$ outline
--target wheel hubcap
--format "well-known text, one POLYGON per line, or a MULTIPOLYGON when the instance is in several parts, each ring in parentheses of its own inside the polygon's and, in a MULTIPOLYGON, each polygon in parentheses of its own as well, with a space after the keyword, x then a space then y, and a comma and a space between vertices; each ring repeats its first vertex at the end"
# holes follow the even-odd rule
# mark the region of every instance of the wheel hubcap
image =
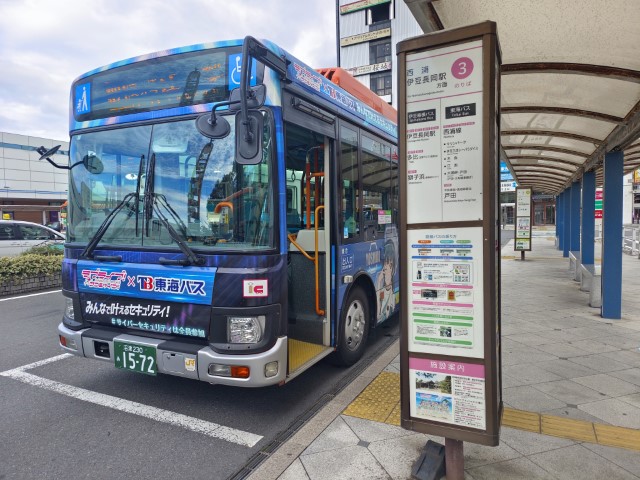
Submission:
POLYGON ((365 319, 363 305, 357 300, 352 302, 346 314, 345 327, 345 333, 346 345, 349 350, 355 350, 358 348, 362 341, 365 325, 365 319))

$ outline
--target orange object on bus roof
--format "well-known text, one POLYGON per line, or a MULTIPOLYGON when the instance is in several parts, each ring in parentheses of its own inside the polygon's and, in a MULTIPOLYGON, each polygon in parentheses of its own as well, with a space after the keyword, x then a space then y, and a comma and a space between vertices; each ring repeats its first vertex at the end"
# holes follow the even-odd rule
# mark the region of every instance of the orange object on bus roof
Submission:
POLYGON ((316 70, 321 74, 335 84, 339 86, 364 103, 395 123, 398 121, 396 109, 390 105, 367 87, 361 83, 345 70, 339 67, 332 67, 330 68, 322 68, 316 70))

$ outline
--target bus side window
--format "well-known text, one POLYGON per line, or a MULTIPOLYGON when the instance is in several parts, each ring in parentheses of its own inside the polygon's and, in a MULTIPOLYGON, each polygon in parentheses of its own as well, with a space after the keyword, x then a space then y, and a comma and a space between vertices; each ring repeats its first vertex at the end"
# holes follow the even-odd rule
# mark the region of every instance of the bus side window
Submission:
POLYGON ((342 216, 341 226, 343 239, 354 239, 358 237, 360 231, 358 214, 359 210, 359 201, 360 191, 358 161, 358 132, 354 129, 349 128, 342 126, 340 130, 340 153, 342 216))

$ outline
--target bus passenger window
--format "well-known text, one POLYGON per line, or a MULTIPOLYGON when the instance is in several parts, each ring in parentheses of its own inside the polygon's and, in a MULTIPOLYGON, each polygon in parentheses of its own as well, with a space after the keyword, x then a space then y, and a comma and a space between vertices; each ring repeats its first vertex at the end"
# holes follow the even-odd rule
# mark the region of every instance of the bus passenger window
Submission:
POLYGON ((342 200, 342 222, 343 239, 349 239, 357 237, 360 231, 358 214, 359 210, 359 177, 357 153, 358 149, 358 135, 357 131, 346 127, 341 127, 340 144, 341 147, 340 156, 341 180, 342 188, 341 196, 342 200))

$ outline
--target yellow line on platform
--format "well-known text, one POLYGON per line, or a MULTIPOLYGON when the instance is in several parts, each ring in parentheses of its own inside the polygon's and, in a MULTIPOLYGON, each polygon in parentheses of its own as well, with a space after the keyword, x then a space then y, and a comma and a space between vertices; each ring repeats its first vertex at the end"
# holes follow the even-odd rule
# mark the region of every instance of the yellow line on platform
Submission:
MULTIPOLYGON (((546 435, 559 437, 581 442, 585 442, 640 451, 640 430, 608 425, 514 409, 505 407, 503 411, 502 426, 546 435)), ((400 374, 384 371, 379 374, 342 413, 346 415, 396 426, 401 426, 400 374)))

